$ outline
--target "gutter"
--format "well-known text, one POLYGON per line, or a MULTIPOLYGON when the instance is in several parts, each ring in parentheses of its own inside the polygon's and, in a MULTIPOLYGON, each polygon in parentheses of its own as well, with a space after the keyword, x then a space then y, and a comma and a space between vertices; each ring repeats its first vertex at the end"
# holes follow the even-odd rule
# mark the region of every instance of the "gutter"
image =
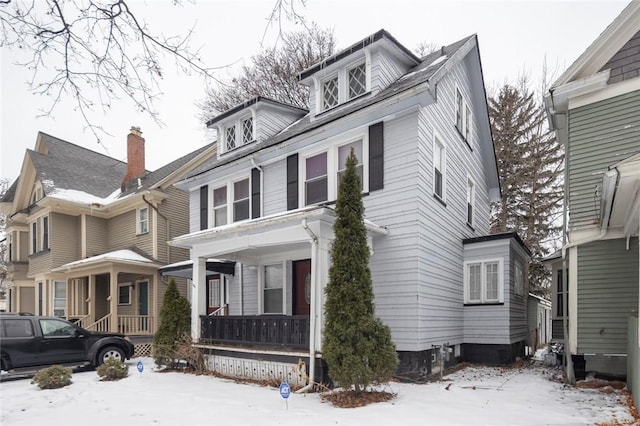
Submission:
POLYGON ((306 218, 302 219, 302 227, 306 230, 310 237, 310 241, 312 245, 311 262, 311 293, 313 302, 310 307, 310 326, 309 361, 309 369, 308 384, 295 393, 304 393, 312 391, 314 387, 315 367, 315 348, 317 309, 317 282, 318 276, 317 272, 318 246, 318 239, 315 234, 308 226, 306 218))

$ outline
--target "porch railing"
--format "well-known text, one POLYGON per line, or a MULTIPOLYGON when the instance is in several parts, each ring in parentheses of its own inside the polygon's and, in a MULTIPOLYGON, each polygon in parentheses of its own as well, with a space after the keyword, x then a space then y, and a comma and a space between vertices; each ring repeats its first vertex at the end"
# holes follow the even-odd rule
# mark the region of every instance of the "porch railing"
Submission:
POLYGON ((66 319, 74 323, 78 326, 85 329, 88 329, 88 324, 90 316, 89 314, 82 316, 70 316, 66 319))
POLYGON ((111 314, 108 314, 93 323, 86 326, 85 328, 90 331, 103 332, 108 332, 110 331, 109 324, 111 316, 111 314))
POLYGON ((201 343, 219 343, 298 348, 309 348, 309 335, 310 325, 308 316, 263 315, 259 316, 210 316, 204 315, 200 317, 201 323, 201 343))
POLYGON ((117 319, 118 321, 118 332, 130 335, 145 335, 154 334, 155 330, 154 329, 153 317, 146 315, 118 315, 117 319))

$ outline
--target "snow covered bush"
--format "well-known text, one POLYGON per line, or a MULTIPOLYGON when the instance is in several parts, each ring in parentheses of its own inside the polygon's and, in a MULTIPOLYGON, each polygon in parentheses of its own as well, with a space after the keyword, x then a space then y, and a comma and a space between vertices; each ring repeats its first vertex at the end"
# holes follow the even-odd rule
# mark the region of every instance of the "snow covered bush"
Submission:
POLYGON ((119 380, 128 376, 129 369, 127 365, 119 360, 112 358, 110 358, 101 365, 96 370, 98 375, 102 381, 114 381, 119 380))
POLYGON ((64 367, 60 365, 55 365, 38 371, 30 383, 35 384, 41 389, 55 389, 64 387, 72 383, 71 379, 72 375, 72 369, 64 367))

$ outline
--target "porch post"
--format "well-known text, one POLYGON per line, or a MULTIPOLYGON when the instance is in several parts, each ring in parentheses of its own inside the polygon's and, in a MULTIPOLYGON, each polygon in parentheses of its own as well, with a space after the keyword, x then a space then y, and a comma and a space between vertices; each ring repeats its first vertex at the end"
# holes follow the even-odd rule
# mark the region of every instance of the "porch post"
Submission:
POLYGON ((110 307, 109 312, 110 313, 109 330, 111 332, 118 332, 118 312, 117 308, 118 296, 118 271, 112 268, 110 275, 110 294, 108 298, 110 307))
POLYGON ((206 283, 206 258, 202 257, 193 258, 193 274, 191 288, 192 295, 191 304, 191 335, 194 342, 198 342, 201 336, 200 315, 205 315, 206 283))
POLYGON ((88 299, 87 314, 91 316, 89 316, 89 323, 92 323, 96 321, 95 314, 96 308, 95 310, 96 304, 95 296, 96 288, 96 275, 89 275, 88 280, 88 299))

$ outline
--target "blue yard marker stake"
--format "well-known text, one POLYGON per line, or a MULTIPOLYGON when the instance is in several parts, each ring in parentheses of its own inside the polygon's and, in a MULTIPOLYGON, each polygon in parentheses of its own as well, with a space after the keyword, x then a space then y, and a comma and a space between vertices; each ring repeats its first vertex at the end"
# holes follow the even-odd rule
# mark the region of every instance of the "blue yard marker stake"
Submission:
POLYGON ((291 393, 291 391, 290 387, 286 381, 284 381, 280 384, 279 391, 279 392, 281 396, 285 401, 286 408, 288 411, 288 399, 291 393))
POLYGON ((137 369, 139 372, 140 373, 140 377, 142 377, 142 373, 144 368, 142 361, 139 360, 137 363, 137 369))

